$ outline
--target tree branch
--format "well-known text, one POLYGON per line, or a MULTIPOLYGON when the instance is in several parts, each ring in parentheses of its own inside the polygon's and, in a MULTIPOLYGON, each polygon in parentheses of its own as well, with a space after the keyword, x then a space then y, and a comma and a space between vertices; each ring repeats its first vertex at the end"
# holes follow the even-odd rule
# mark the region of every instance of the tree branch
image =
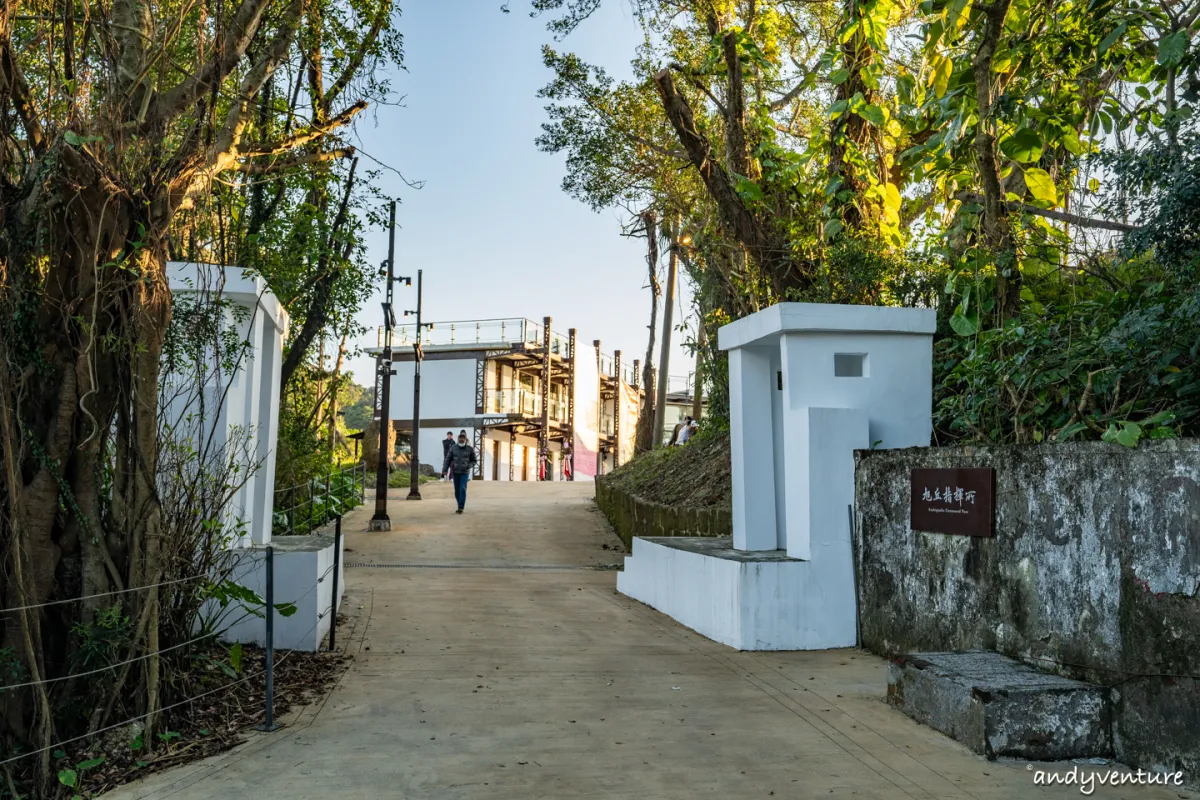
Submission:
POLYGON ((0 94, 13 98, 15 108, 34 152, 40 155, 46 148, 45 135, 34 106, 29 86, 13 51, 10 38, 6 34, 0 42, 0 94))
POLYGON ((777 287, 806 286, 809 282, 807 276, 794 274, 795 269, 784 244, 778 237, 772 236, 750 210, 737 192, 727 172, 713 159, 711 146, 706 137, 698 131, 692 111, 686 100, 675 88, 669 70, 662 70, 653 78, 662 98, 665 112, 688 156, 689 160, 700 176, 717 207, 721 217, 733 235, 747 250, 756 263, 769 274, 777 287))
POLYGON ((241 154, 246 157, 260 157, 280 154, 301 147, 327 135, 333 131, 350 123, 359 113, 367 108, 368 104, 366 100, 360 100, 336 116, 320 124, 314 124, 277 143, 246 150, 241 154))
POLYGON ((721 115, 726 117, 727 111, 725 105, 714 95, 708 87, 693 74, 689 68, 684 65, 677 63, 670 63, 669 68, 678 72, 682 75, 699 90, 707 96, 714 104, 721 115))
MULTIPOLYGON (((1087 217, 1076 214, 1045 209, 1021 202, 1008 201, 1003 204, 1008 212, 1027 213, 1084 228, 1106 230, 1127 233, 1139 230, 1140 226, 1131 225, 1124 223, 1091 217, 1087 217)), ((955 195, 955 199, 965 202, 982 204, 983 196, 977 193, 969 192, 960 192, 955 195)))
POLYGON ((362 40, 358 49, 347 63, 345 69, 326 93, 324 99, 327 114, 332 105, 345 89, 361 67, 368 53, 373 46, 390 15, 392 7, 391 0, 385 0, 381 5, 369 31, 362 40))
MULTIPOLYGON (((270 0, 243 0, 233 18, 230 30, 223 39, 219 54, 206 64, 203 69, 155 98, 143 124, 143 129, 163 124, 192 106, 215 86, 219 86, 230 75, 247 52, 257 33, 270 0)), ((294 34, 296 25, 284 21, 284 29, 290 29, 288 39, 294 34)))
POLYGON ((785 94, 778 99, 769 104, 769 109, 772 112, 777 112, 784 108, 802 92, 807 84, 807 77, 797 84, 785 94))
MULTIPOLYGON (((327 162, 342 158, 352 158, 356 151, 354 147, 346 147, 326 151, 297 154, 293 156, 273 160, 267 163, 242 162, 238 168, 244 173, 250 175, 261 175, 270 174, 293 168, 327 162)), ((269 157, 265 155, 249 156, 262 158, 269 157)))

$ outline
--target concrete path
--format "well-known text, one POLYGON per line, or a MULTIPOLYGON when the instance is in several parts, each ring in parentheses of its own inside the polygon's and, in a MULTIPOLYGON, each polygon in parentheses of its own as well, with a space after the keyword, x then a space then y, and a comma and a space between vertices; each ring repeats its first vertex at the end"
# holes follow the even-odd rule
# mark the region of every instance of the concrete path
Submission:
MULTIPOLYGON (((989 762, 884 705, 885 662, 861 652, 739 653, 705 639, 652 610, 615 593, 615 574, 595 567, 620 562, 619 543, 591 503, 591 484, 472 484, 467 514, 456 516, 445 484, 426 486, 422 502, 403 502, 404 491, 393 491, 391 533, 364 533, 370 507, 346 520, 348 556, 347 572, 347 615, 338 640, 357 657, 328 700, 300 712, 283 731, 253 737, 237 750, 112 793, 109 798, 324 800, 335 798, 513 798, 810 798, 976 798, 1081 797, 1078 787, 1036 787, 1026 764, 989 762)), ((1182 789, 1097 787, 1093 797, 1187 798, 1182 789)))

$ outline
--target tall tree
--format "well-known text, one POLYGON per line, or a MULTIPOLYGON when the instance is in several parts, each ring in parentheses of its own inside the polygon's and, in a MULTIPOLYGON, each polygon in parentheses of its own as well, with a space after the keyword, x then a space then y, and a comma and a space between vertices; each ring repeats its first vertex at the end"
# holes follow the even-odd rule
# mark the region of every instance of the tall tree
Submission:
MULTIPOLYGON (((0 4, 0 82, 6 102, 0 122, 0 438, 5 478, 0 496, 0 536, 6 608, 43 604, 53 598, 89 597, 82 614, 116 602, 132 620, 130 652, 152 654, 121 673, 107 711, 91 718, 95 729, 116 713, 146 713, 152 730, 162 697, 158 588, 106 597, 125 587, 153 587, 183 567, 162 559, 172 531, 164 529, 156 480, 159 364, 172 304, 164 267, 174 243, 171 224, 183 213, 203 212, 215 198, 213 185, 231 175, 265 177, 278 170, 319 164, 346 154, 344 146, 328 144, 388 87, 373 73, 400 53, 389 0, 342 5, 296 0, 244 0, 224 5, 124 0, 104 4, 47 1, 0 4), (267 88, 299 75, 305 58, 297 39, 307 22, 340 7, 337 54, 327 62, 337 78, 318 104, 298 108, 267 88), (289 118, 268 131, 254 123, 261 116, 289 118)), ((0 647, 11 647, 34 681, 66 671, 70 627, 78 618, 33 609, 8 616, 0 647)), ((61 721, 43 684, 0 697, 9 737, 38 751, 42 776, 49 776, 49 743, 61 721)))

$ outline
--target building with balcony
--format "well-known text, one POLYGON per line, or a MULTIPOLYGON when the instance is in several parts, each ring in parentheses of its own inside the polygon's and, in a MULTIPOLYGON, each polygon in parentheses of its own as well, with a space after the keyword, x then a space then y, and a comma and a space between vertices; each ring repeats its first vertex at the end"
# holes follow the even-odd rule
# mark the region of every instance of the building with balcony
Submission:
MULTIPOLYGON (((621 353, 603 354, 599 340, 587 345, 579 341, 574 328, 563 334, 552 329, 550 317, 540 323, 521 318, 436 322, 418 340, 415 324, 393 328, 389 419, 401 438, 411 438, 413 428, 414 380, 418 344, 421 352, 420 434, 417 441, 418 461, 440 470, 445 433, 466 430, 480 455, 475 478, 486 480, 555 480, 593 477, 631 459, 643 389, 638 385, 640 361, 622 362, 621 353)), ((378 329, 376 346, 365 350, 377 359, 376 405, 378 418, 379 378, 386 348, 386 330, 378 329)))

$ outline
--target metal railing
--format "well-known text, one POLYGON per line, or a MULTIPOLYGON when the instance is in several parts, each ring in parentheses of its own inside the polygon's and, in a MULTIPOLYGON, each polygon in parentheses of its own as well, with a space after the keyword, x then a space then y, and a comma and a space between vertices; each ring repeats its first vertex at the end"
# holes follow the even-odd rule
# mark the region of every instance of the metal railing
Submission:
POLYGON ((272 536, 307 535, 364 502, 368 476, 368 465, 364 462, 316 477, 306 482, 275 490, 272 520, 272 536))
MULTIPOLYGON (((531 346, 541 346, 544 325, 525 318, 501 318, 480 320, 462 320, 435 322, 425 331, 421 342, 423 346, 485 345, 509 345, 521 343, 531 346)), ((393 331, 393 347, 407 347, 415 343, 417 335, 415 323, 400 324, 393 331)), ((551 330, 551 352, 565 357, 569 350, 569 338, 551 330)), ((381 348, 385 345, 386 329, 380 325, 377 329, 377 346, 381 348)))
MULTIPOLYGON (((127 726, 155 714, 162 714, 186 706, 194 706, 197 701, 214 695, 225 694, 250 681, 264 678, 264 723, 256 727, 261 731, 271 732, 278 728, 274 721, 274 674, 276 667, 283 665, 296 650, 288 650, 277 660, 274 642, 275 616, 289 616, 306 597, 332 576, 331 601, 326 610, 318 614, 311 627, 298 639, 302 642, 315 632, 326 617, 331 617, 327 650, 336 651, 337 610, 339 606, 339 582, 343 544, 341 516, 336 515, 333 563, 301 596, 281 604, 276 602, 275 593, 274 547, 269 544, 264 548, 266 593, 260 601, 262 608, 251 608, 242 600, 237 601, 246 613, 265 617, 265 655, 263 668, 208 690, 156 709, 86 733, 12 755, 0 751, 0 767, 8 774, 8 765, 36 755, 60 749, 127 726)), ((0 685, 0 695, 13 690, 38 685, 47 685, 109 672, 169 652, 176 651, 217 638, 224 631, 214 630, 198 636, 95 669, 30 681, 0 685)), ((187 578, 125 589, 110 594, 122 594, 198 580, 211 580, 212 576, 202 573, 187 578)), ((0 609, 0 616, 46 606, 79 602, 90 598, 79 597, 18 608, 0 609)), ((320 650, 321 640, 315 649, 320 650)))
MULTIPOLYGON (((541 412, 541 393, 526 389, 510 389, 508 390, 488 390, 485 412, 491 414, 519 414, 536 418, 541 412)), ((549 404, 550 418, 555 421, 567 422, 568 404, 564 401, 552 398, 549 404)))

